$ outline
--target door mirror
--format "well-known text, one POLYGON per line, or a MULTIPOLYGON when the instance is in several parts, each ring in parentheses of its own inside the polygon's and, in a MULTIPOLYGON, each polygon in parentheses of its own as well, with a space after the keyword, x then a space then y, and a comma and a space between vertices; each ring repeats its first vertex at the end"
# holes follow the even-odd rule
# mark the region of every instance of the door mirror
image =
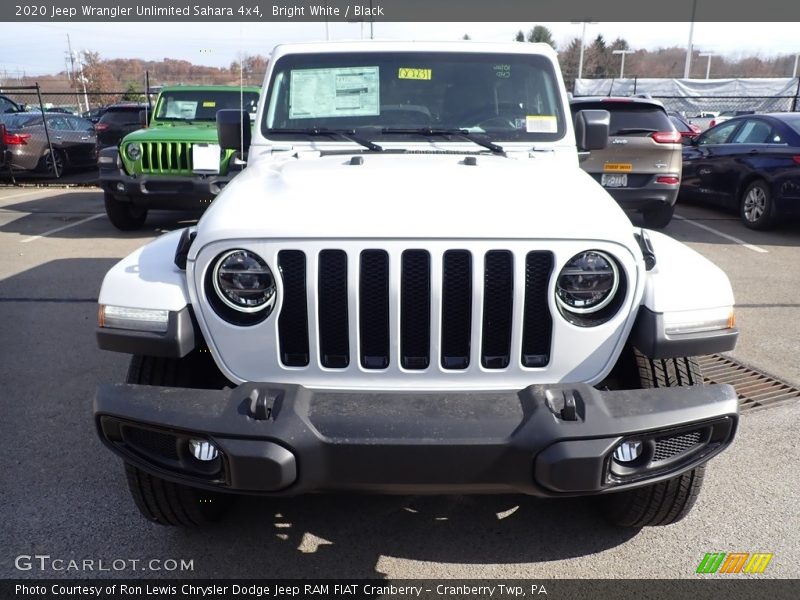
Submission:
POLYGON ((579 110, 574 118, 576 142, 578 150, 582 152, 602 149, 606 147, 608 143, 610 122, 610 113, 606 110, 587 110, 579 110))
POLYGON ((232 109, 224 109, 218 111, 216 117, 217 131, 219 144, 222 149, 231 150, 237 150, 243 156, 249 148, 251 141, 251 125, 249 113, 247 111, 232 109))

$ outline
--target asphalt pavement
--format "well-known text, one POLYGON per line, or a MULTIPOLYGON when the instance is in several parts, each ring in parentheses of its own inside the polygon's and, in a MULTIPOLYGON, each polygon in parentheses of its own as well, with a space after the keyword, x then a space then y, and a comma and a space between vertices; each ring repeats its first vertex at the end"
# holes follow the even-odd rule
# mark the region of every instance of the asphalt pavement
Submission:
MULTIPOLYGON (((668 527, 620 531, 603 523, 587 500, 540 500, 516 496, 387 497, 359 495, 316 495, 284 500, 243 499, 227 520, 203 530, 168 529, 143 521, 129 498, 120 461, 101 445, 94 431, 91 408, 95 385, 124 380, 128 357, 98 350, 95 343, 96 300, 103 275, 117 260, 159 234, 192 222, 196 214, 153 213, 142 232, 120 234, 104 218, 101 193, 90 189, 0 188, 0 421, 0 577, 263 577, 267 578, 356 577, 551 578, 573 577, 690 578, 706 552, 771 552, 775 555, 763 577, 800 578, 800 451, 797 445, 800 403, 744 414, 736 444, 710 464, 703 493, 688 519, 668 527), (47 555, 54 559, 93 561, 94 570, 58 571, 50 567, 18 570, 20 555, 47 555), (191 570, 168 570, 169 560, 191 562, 191 570), (126 561, 123 570, 98 571, 99 561, 108 566, 126 561)), ((680 206, 678 219, 666 230, 724 268, 731 277, 739 306, 737 316, 742 335, 735 357, 792 383, 800 384, 799 352, 800 224, 786 224, 766 234, 747 230, 731 215, 695 206, 680 206)))

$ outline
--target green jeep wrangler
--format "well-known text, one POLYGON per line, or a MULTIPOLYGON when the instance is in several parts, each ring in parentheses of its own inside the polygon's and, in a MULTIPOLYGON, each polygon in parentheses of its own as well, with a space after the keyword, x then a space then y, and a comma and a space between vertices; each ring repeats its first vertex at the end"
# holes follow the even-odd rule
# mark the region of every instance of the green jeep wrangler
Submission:
POLYGON ((221 150, 217 140, 216 115, 220 109, 239 109, 247 111, 254 119, 260 91, 259 87, 210 86, 179 86, 162 87, 147 127, 129 134, 122 139, 119 148, 112 147, 101 150, 98 160, 100 185, 104 191, 105 208, 111 223, 122 231, 142 228, 149 208, 179 210, 205 208, 243 166, 242 156, 234 150, 221 150))

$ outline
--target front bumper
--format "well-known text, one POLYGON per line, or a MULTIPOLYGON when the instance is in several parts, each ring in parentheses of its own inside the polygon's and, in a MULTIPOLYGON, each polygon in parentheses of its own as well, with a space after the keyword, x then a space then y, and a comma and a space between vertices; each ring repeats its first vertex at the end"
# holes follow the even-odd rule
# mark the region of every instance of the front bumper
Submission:
POLYGON ((232 390, 214 391, 119 384, 99 386, 93 410, 101 440, 126 461, 160 477, 197 487, 244 493, 290 495, 315 491, 361 491, 385 493, 494 493, 517 492, 540 496, 588 495, 624 489, 668 479, 706 462, 732 443, 738 420, 738 400, 732 386, 716 385, 624 391, 599 391, 584 384, 533 386, 514 392, 355 392, 314 390, 294 385, 247 383, 232 390), (611 455, 622 440, 642 441, 644 451, 639 460, 623 467, 611 455), (217 459, 200 462, 189 452, 189 439, 211 440, 220 451, 217 459))

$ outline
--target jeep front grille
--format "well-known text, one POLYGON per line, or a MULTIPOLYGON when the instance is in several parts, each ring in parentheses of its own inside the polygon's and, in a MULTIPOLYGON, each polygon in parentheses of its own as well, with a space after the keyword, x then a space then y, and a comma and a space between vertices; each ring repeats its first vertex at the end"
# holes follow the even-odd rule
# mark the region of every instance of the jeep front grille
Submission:
POLYGON ((193 169, 192 160, 192 144, 185 142, 143 142, 142 147, 141 167, 144 174, 178 174, 182 175, 191 174, 193 169))
POLYGON ((476 259, 470 251, 458 249, 444 251, 435 262, 427 250, 410 248, 404 251, 394 263, 384 249, 365 249, 355 256, 339 249, 327 249, 308 254, 299 250, 281 250, 277 255, 283 286, 283 304, 278 320, 279 361, 286 367, 307 367, 312 359, 309 348, 319 348, 319 364, 326 369, 347 369, 350 365, 351 345, 358 344, 354 356, 362 369, 381 370, 396 362, 405 370, 425 370, 436 360, 444 370, 467 370, 476 349, 482 368, 493 370, 505 369, 515 362, 525 368, 547 367, 550 357, 553 324, 546 293, 554 262, 552 252, 534 251, 521 256, 525 266, 525 281, 514 282, 516 255, 509 250, 491 250, 476 259), (521 329, 521 354, 512 357, 514 318, 515 285, 524 287, 521 329), (315 327, 309 325, 309 307, 317 306, 315 327), (432 312, 432 295, 441 297, 441 309, 432 312), (317 334, 317 344, 309 344, 309 335, 317 334), (476 277, 475 264, 481 265, 482 277, 476 277), (394 328, 392 319, 400 319, 394 328))

